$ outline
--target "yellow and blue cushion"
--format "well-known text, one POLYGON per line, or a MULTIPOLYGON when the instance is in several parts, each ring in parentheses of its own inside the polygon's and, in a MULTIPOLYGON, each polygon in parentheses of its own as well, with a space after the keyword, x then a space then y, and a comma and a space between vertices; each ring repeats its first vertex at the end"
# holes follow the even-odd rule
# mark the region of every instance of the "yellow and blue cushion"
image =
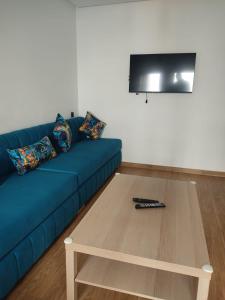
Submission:
POLYGON ((33 146, 25 146, 25 147, 12 150, 7 150, 9 154, 10 159, 12 160, 13 164, 17 170, 19 175, 23 175, 29 171, 36 168, 38 166, 39 162, 39 161, 34 150, 33 146))
POLYGON ((55 150, 52 145, 50 139, 46 136, 38 142, 21 148, 11 150, 7 149, 9 156, 19 175, 23 175, 29 171, 35 169, 39 164, 42 161, 54 158, 57 155, 55 150))
POLYGON ((56 119, 56 123, 53 131, 53 135, 58 148, 59 148, 60 151, 64 152, 68 152, 71 146, 72 140, 72 132, 70 127, 66 120, 59 114, 58 114, 56 119))
POLYGON ((100 138, 106 125, 107 124, 101 121, 91 113, 89 112, 87 112, 85 119, 82 125, 79 129, 82 132, 89 138, 95 140, 100 138))

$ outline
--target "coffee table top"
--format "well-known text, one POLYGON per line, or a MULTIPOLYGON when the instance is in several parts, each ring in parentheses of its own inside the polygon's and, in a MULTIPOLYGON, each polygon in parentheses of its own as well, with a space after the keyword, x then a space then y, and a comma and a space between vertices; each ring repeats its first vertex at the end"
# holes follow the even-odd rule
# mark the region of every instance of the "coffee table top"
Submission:
POLYGON ((70 237, 72 238, 72 246, 75 251, 110 259, 159 269, 199 277, 206 277, 212 275, 202 270, 203 265, 210 265, 202 222, 195 182, 178 181, 165 179, 119 174, 113 178, 113 179, 86 215, 72 233, 70 237), (136 210, 132 198, 135 197, 149 198, 159 200, 166 204, 166 208, 154 209, 144 209, 136 210))

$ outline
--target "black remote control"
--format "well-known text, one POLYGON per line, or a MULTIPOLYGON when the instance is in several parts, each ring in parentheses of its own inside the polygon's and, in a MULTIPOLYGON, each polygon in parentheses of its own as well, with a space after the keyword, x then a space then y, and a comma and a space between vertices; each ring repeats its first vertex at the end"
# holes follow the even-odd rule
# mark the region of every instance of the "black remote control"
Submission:
POLYGON ((150 199, 138 198, 133 198, 133 202, 138 203, 143 203, 141 204, 146 203, 159 203, 159 201, 150 199))
POLYGON ((167 206, 163 203, 157 202, 159 203, 137 203, 135 206, 136 209, 149 208, 163 208, 167 206))

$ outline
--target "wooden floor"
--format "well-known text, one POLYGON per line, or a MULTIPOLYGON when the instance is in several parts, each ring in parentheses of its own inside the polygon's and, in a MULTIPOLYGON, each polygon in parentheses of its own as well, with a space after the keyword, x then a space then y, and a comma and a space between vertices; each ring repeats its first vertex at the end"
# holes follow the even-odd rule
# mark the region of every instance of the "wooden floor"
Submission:
MULTIPOLYGON (((118 172, 129 174, 134 174, 144 176, 149 176, 182 180, 193 180, 197 182, 197 188, 207 242, 211 263, 213 265, 214 271, 210 287, 209 300, 225 300, 225 178, 202 176, 186 174, 181 174, 168 172, 154 171, 143 169, 121 167, 118 172)), ((7 299, 10 300, 66 300, 65 263, 64 239, 71 233, 82 218, 95 201, 103 189, 100 190, 93 198, 85 208, 81 211, 79 215, 54 244, 36 264, 12 292, 7 299)), ((95 288, 80 285, 79 290, 79 300, 139 300, 139 298, 95 288)))

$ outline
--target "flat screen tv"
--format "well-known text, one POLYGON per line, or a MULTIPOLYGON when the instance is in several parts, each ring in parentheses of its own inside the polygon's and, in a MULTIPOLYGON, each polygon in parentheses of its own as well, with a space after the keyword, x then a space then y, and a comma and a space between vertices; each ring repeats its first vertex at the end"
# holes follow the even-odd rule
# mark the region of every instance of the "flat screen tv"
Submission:
POLYGON ((129 93, 191 93, 193 89, 194 77, 195 69, 196 53, 177 53, 172 54, 146 54, 130 55, 130 66, 129 89, 129 93))

